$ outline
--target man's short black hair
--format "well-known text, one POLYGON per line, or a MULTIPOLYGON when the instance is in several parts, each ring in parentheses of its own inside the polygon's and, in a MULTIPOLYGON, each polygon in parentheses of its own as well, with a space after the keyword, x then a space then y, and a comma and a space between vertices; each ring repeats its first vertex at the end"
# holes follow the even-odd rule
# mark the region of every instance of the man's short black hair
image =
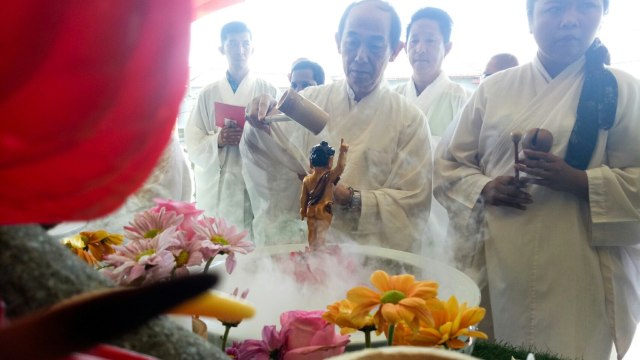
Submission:
POLYGON ((445 44, 450 42, 452 29, 453 25, 453 21, 447 12, 441 9, 432 7, 426 7, 419 10, 411 16, 411 21, 408 25, 406 31, 406 40, 408 44, 412 25, 417 21, 423 19, 431 20, 437 23, 445 44))
POLYGON ((250 30, 245 23, 238 21, 234 21, 226 24, 222 27, 220 34, 221 44, 225 45, 224 44, 227 39, 229 34, 244 33, 248 33, 251 40, 252 38, 252 34, 250 30))
POLYGON ((323 69, 318 63, 304 59, 306 60, 301 60, 295 63, 291 69, 291 73, 297 70, 301 70, 308 69, 312 70, 313 74, 314 81, 319 85, 324 84, 325 80, 325 74, 323 69))

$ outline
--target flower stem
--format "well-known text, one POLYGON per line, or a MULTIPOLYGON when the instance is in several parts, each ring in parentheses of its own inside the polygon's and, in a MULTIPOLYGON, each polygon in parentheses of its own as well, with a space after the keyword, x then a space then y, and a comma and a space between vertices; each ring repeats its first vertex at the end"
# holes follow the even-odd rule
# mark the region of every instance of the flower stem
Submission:
POLYGON ((212 262, 213 258, 212 256, 209 260, 207 260, 203 273, 207 273, 210 266, 212 262))
POLYGON ((229 332, 231 327, 230 325, 225 325, 225 330, 224 334, 222 338, 222 342, 221 349, 225 353, 227 341, 229 332))
POLYGON ((393 340, 395 328, 395 324, 390 324, 389 326, 388 341, 388 345, 391 346, 393 345, 393 340))
POLYGON ((365 339, 365 348, 371 348, 371 331, 364 331, 365 339))

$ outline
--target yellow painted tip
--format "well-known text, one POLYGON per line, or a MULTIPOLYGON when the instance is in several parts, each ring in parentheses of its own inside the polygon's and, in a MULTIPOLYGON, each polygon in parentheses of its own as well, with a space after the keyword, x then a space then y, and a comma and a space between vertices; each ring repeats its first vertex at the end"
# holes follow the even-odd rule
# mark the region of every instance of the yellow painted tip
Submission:
POLYGON ((255 308, 248 302, 239 298, 217 291, 208 291, 177 306, 167 311, 171 314, 190 315, 196 315, 206 317, 213 317, 225 322, 234 323, 255 316, 255 308))

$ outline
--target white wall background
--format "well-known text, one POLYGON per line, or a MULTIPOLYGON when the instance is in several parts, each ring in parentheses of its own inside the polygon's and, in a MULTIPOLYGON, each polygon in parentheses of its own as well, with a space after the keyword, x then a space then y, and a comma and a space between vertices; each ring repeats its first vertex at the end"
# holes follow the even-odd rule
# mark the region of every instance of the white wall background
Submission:
MULTIPOLYGON (((190 63, 192 67, 192 78, 205 83, 222 76, 226 67, 225 58, 218 53, 219 31, 224 23, 234 20, 245 21, 254 33, 255 52, 251 62, 252 70, 278 85, 287 86, 286 76, 293 61, 301 56, 320 62, 329 77, 341 77, 343 73, 334 38, 341 13, 351 1, 339 0, 246 0, 242 4, 231 6, 201 19, 193 24, 190 63)), ((440 7, 449 13, 455 22, 452 35, 453 47, 443 66, 448 75, 473 75, 481 73, 489 57, 498 52, 512 52, 523 62, 529 61, 535 54, 535 44, 528 30, 524 0, 435 0, 427 1, 405 0, 390 0, 400 15, 404 28, 415 10, 427 6, 440 7)), ((610 13, 606 16, 600 35, 602 40, 609 47, 614 64, 640 77, 640 47, 636 45, 640 35, 640 2, 636 0, 611 0, 610 13)), ((412 71, 403 52, 387 69, 386 77, 408 77, 412 71)))

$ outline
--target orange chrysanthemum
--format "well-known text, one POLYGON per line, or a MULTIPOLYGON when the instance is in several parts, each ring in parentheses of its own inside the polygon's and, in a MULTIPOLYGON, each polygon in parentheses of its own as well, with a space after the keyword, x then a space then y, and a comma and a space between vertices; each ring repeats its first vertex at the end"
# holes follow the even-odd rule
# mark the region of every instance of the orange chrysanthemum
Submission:
POLYGON ((426 305, 432 315, 433 323, 432 327, 423 323, 417 333, 409 329, 399 326, 396 330, 396 335, 394 338, 394 344, 401 345, 428 346, 445 346, 451 349, 460 349, 464 347, 466 343, 460 337, 474 337, 487 339, 487 335, 479 331, 472 330, 472 327, 478 324, 485 316, 485 309, 478 307, 467 308, 467 304, 458 305, 457 299, 453 296, 446 302, 436 299, 431 299, 427 301, 426 305))
POLYGON ((353 318, 357 321, 369 315, 371 311, 378 307, 373 317, 378 334, 389 326, 404 321, 410 328, 418 330, 420 321, 427 323, 432 323, 431 317, 428 310, 425 306, 427 300, 435 298, 437 294, 438 284, 433 281, 415 281, 415 276, 407 274, 390 276, 385 271, 377 270, 372 275, 370 279, 372 284, 377 288, 379 292, 363 286, 356 287, 348 291, 347 297, 355 306, 352 312, 353 318))
POLYGON ((68 248, 76 255, 84 261, 90 265, 95 266, 98 264, 98 260, 88 251, 85 243, 83 240, 82 236, 79 234, 74 236, 63 239, 63 244, 68 248))
POLYGON ((105 255, 114 253, 113 246, 122 244, 124 239, 123 235, 109 233, 103 230, 99 230, 94 232, 82 232, 79 234, 63 239, 63 244, 68 247, 71 251, 87 263, 93 266, 99 265, 99 262, 103 260, 105 255))
POLYGON ((99 230, 94 232, 81 232, 80 235, 86 246, 91 253, 98 261, 102 261, 105 255, 114 253, 113 246, 122 244, 125 236, 118 234, 112 234, 103 230, 99 230))
POLYGON ((358 317, 359 318, 354 317, 353 310, 355 306, 353 303, 346 299, 345 299, 328 306, 327 307, 328 311, 323 314, 322 317, 325 321, 332 323, 340 327, 341 335, 345 335, 360 330, 371 331, 375 329, 372 316, 358 317))

